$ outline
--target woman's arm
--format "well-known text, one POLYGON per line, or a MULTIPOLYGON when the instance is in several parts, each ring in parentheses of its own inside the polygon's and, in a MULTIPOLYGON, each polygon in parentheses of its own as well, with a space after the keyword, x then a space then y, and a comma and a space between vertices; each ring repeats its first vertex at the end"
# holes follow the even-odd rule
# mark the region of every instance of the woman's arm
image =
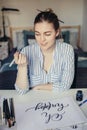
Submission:
POLYGON ((75 68, 74 61, 74 51, 72 46, 70 46, 67 50, 65 56, 63 53, 64 57, 64 63, 65 61, 64 66, 64 67, 62 71, 61 80, 59 82, 55 82, 53 85, 53 90, 63 91, 67 90, 71 87, 74 77, 74 66, 75 68))
POLYGON ((18 69, 17 76, 16 80, 15 85, 16 90, 20 93, 26 93, 29 89, 29 85, 28 76, 27 72, 28 74, 27 65, 27 59, 25 55, 23 54, 19 54, 19 52, 16 52, 14 55, 15 63, 18 64, 18 69))
POLYGON ((33 86, 33 90, 47 90, 52 91, 52 87, 53 85, 49 83, 50 84, 46 84, 38 85, 34 87, 33 86))

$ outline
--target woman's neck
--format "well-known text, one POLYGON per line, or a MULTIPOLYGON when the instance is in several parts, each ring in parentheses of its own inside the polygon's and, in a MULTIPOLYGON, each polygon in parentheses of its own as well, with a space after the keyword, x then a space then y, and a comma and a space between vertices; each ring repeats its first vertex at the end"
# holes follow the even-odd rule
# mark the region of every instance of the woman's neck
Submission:
POLYGON ((55 46, 57 44, 52 45, 54 46, 50 46, 52 47, 46 50, 42 50, 43 55, 45 56, 49 54, 52 54, 54 52, 55 46))

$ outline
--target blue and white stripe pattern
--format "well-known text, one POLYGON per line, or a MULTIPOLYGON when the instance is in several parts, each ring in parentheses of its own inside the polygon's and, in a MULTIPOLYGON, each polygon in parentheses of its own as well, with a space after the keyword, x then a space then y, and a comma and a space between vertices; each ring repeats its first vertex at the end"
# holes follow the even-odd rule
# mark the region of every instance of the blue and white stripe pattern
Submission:
MULTIPOLYGON (((23 47, 22 53, 26 55, 28 59, 29 64, 28 67, 29 83, 29 87, 31 87, 31 88, 37 85, 51 83, 53 84, 53 90, 61 91, 68 90, 70 88, 73 81, 74 75, 74 54, 73 47, 70 45, 66 43, 61 42, 57 40, 56 41, 56 46, 54 52, 54 56, 53 54, 54 58, 53 63, 48 73, 46 73, 46 72, 43 68, 43 55, 39 46, 37 43, 33 44, 30 45, 24 48, 23 47)), ((19 89, 17 85, 16 88, 17 89, 19 90, 19 89)), ((19 91, 22 91, 23 94, 23 90, 21 90, 19 91)), ((24 92, 25 94, 25 89, 24 92)), ((27 89, 26 90, 27 92, 27 89)))

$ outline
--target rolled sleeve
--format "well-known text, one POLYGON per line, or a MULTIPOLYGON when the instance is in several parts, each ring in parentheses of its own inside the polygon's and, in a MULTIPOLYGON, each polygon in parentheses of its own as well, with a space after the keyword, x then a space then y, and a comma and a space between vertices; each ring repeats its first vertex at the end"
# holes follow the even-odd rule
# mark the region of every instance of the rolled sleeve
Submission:
POLYGON ((15 88, 20 95, 24 95, 25 94, 29 91, 29 87, 28 87, 24 89, 19 88, 15 83, 15 88))

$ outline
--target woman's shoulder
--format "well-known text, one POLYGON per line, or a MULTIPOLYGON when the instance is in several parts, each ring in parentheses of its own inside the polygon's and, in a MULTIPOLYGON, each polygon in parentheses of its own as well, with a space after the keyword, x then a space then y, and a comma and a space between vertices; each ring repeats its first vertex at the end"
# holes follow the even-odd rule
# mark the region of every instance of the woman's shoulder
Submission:
POLYGON ((29 44, 29 45, 24 47, 22 50, 33 50, 31 49, 35 50, 33 49, 38 48, 36 41, 35 43, 29 44))
POLYGON ((39 48, 38 44, 36 43, 32 44, 31 44, 23 48, 21 52, 22 54, 31 55, 33 53, 34 54, 38 53, 40 49, 39 48))
POLYGON ((72 45, 71 45, 68 43, 58 40, 56 42, 57 48, 66 49, 66 50, 69 49, 73 49, 72 45))

